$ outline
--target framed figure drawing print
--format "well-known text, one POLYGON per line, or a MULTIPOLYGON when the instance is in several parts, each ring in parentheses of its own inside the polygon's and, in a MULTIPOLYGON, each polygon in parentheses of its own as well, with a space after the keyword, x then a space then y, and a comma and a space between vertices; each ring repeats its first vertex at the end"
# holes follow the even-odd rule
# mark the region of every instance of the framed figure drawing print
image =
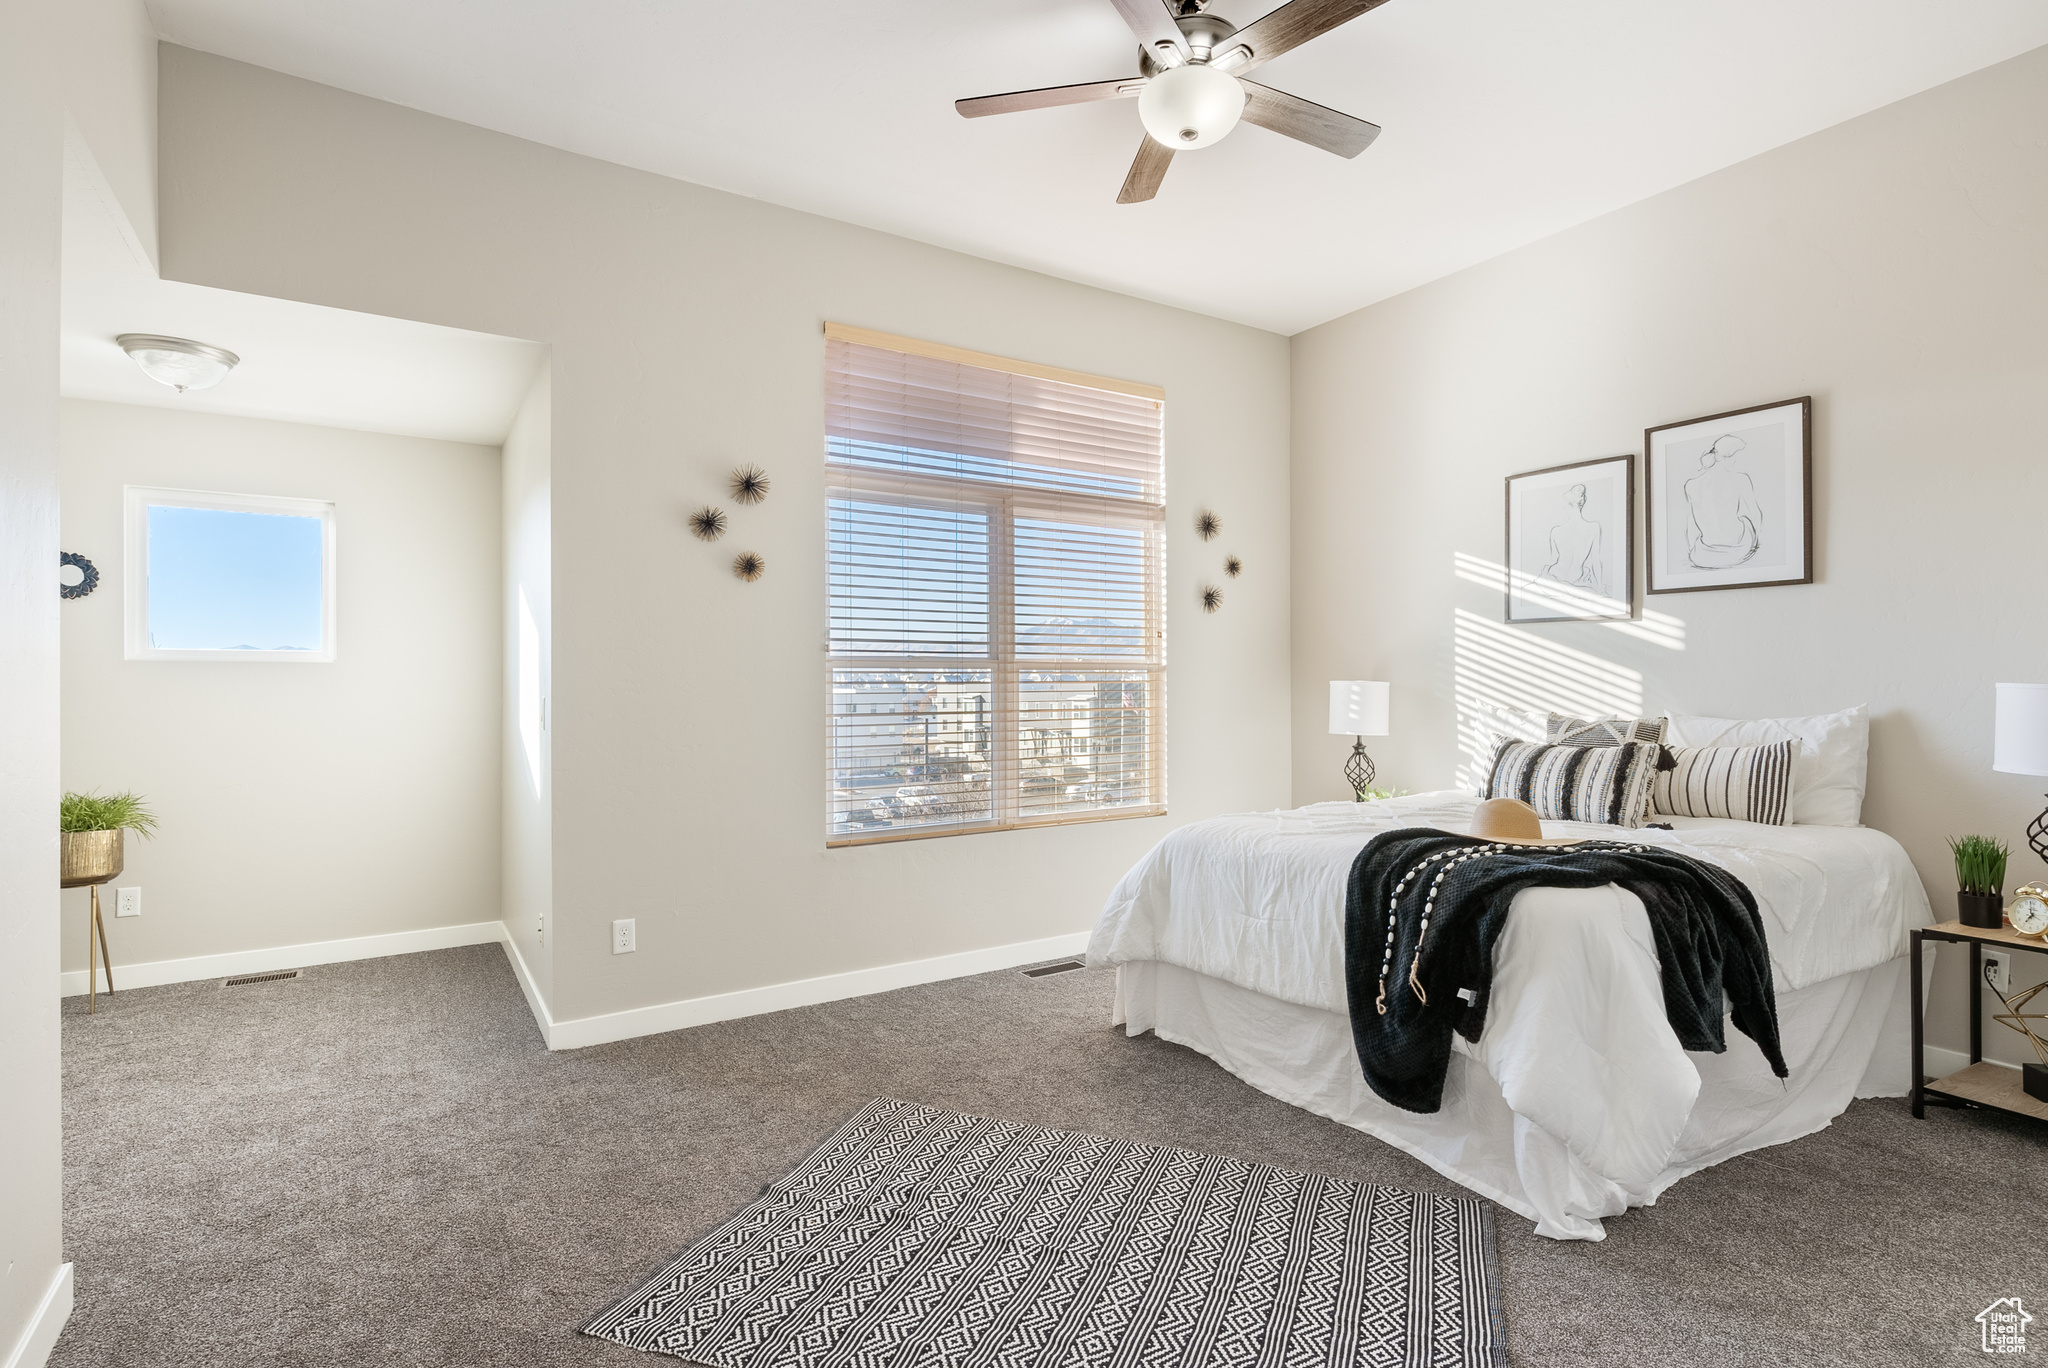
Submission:
POLYGON ((1506 482, 1506 622, 1626 619, 1632 615, 1634 457, 1621 455, 1509 476, 1506 482))
POLYGON ((1647 592, 1653 594, 1812 583, 1811 397, 1801 398, 1649 429, 1645 433, 1647 592))

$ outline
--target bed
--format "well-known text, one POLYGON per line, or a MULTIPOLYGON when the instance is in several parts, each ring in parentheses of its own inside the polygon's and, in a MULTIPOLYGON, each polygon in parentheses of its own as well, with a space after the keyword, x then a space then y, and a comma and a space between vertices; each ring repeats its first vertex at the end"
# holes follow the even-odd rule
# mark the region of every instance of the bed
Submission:
MULTIPOLYGON (((1114 1023, 1197 1049, 1259 1090, 1382 1139, 1534 1222, 1537 1233, 1559 1239, 1604 1239, 1603 1219, 1654 1201, 1676 1181, 1713 1163, 1822 1129, 1856 1097, 1904 1095, 1908 1085, 1908 932, 1933 920, 1926 894, 1904 850, 1887 835, 1864 827, 1798 826, 1672 816, 1672 830, 1632 829, 1629 839, 1673 847, 1730 870, 1756 895, 1769 941, 1788 1079, 1777 1079, 1753 1042, 1731 1028, 1726 1054, 1691 1054, 1680 1048, 1666 1017, 1647 913, 1636 897, 1618 888, 1525 890, 1496 946, 1494 996, 1479 1042, 1457 1041, 1439 1112, 1411 1114, 1381 1100, 1363 1081, 1352 1040, 1343 976, 1343 895, 1351 862, 1375 832, 1416 825, 1464 832, 1479 800, 1447 791, 1369 803, 1330 803, 1195 822, 1170 834, 1117 885, 1091 937, 1087 963, 1118 968, 1114 1023)), ((1546 821, 1548 837, 1615 837, 1617 828, 1546 821)))

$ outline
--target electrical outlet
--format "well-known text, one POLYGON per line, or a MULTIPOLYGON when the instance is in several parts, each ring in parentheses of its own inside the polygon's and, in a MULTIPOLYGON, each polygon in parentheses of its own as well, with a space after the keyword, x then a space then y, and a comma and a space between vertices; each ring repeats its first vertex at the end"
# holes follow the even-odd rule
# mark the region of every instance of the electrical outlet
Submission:
POLYGON ((142 889, 138 886, 116 888, 116 917, 134 917, 142 914, 142 889))
POLYGON ((634 919, 617 919, 612 922, 612 953, 616 955, 635 952, 636 948, 636 928, 634 919))
POLYGON ((2007 952, 1986 950, 1983 957, 1983 973, 1986 982, 1999 993, 2007 993, 2010 988, 2010 978, 2011 958, 2007 952))

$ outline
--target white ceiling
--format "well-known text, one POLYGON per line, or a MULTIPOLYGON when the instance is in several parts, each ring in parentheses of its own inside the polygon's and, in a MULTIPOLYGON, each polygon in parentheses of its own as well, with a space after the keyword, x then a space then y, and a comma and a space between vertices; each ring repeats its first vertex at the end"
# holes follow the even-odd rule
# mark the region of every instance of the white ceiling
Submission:
MULTIPOLYGON (((2047 42, 2048 5, 2035 0, 1397 0, 1269 64, 1258 80, 1384 125, 1378 143, 1351 163, 1246 125, 1217 146, 1178 157, 1156 201, 1124 207, 1112 202, 1142 134, 1131 100, 963 121, 950 107, 956 97, 1128 76, 1136 45, 1108 0, 870 0, 857 4, 674 0, 148 0, 162 36, 179 43, 563 148, 1290 334, 2047 42)), ((1216 0, 1214 10, 1242 25, 1272 7, 1271 0, 1216 0)))
POLYGON ((496 445, 503 441, 544 349, 537 343, 157 279, 84 143, 67 138, 60 362, 61 390, 65 396, 496 445), (182 394, 145 376, 113 340, 127 331, 176 336, 220 346, 240 355, 240 364, 215 388, 182 394))

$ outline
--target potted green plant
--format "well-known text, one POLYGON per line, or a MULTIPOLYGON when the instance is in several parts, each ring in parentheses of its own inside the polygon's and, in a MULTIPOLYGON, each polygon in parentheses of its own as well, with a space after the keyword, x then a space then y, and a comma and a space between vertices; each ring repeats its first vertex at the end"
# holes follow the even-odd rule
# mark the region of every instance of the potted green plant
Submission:
POLYGON ((1981 928, 1998 928, 2003 922, 2003 885, 2010 850, 2004 843, 1981 834, 1949 839, 1949 845, 1954 859, 1959 889, 1958 894, 1959 918, 1964 925, 1981 928))
POLYGON ((108 795, 65 793, 60 801, 61 863, 61 885, 66 888, 103 883, 119 875, 124 867, 124 831, 133 830, 146 839, 153 834, 158 821, 142 797, 132 793, 108 795))

